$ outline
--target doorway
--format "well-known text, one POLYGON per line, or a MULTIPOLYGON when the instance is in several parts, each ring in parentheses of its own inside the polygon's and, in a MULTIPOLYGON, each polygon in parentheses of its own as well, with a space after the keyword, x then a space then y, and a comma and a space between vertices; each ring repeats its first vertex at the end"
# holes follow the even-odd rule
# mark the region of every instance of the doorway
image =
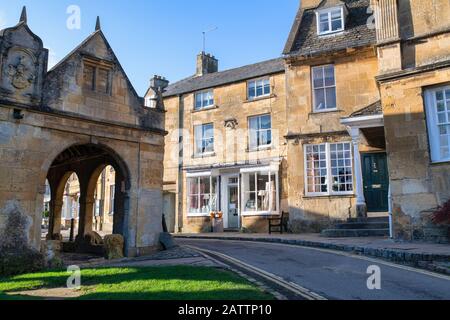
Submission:
POLYGON ((223 198, 222 205, 224 217, 224 228, 230 230, 238 230, 241 224, 240 205, 240 198, 239 175, 230 175, 222 177, 223 185, 223 198))
POLYGON ((362 164, 364 187, 364 191, 367 207, 369 213, 382 212, 389 212, 389 177, 388 172, 387 157, 386 153, 367 153, 362 155, 362 164))

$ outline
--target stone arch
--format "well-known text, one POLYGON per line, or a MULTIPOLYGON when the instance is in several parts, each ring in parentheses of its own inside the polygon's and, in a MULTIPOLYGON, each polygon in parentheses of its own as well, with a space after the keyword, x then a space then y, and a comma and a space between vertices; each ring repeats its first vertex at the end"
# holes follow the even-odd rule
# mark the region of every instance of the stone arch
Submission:
POLYGON ((127 219, 129 214, 129 191, 131 187, 131 179, 128 167, 124 160, 113 150, 107 146, 98 144, 87 143, 87 144, 78 143, 74 144, 57 154, 49 167, 47 177, 53 186, 54 191, 52 193, 54 213, 52 231, 48 233, 52 239, 60 239, 60 231, 56 223, 61 220, 62 198, 64 192, 64 188, 69 177, 74 173, 77 175, 80 185, 79 212, 79 220, 77 241, 83 241, 86 235, 92 232, 92 223, 94 208, 94 196, 95 186, 102 171, 108 166, 113 167, 116 173, 116 177, 117 181, 116 186, 115 208, 117 213, 114 217, 114 233, 121 234, 126 239, 127 235, 126 228, 127 219))

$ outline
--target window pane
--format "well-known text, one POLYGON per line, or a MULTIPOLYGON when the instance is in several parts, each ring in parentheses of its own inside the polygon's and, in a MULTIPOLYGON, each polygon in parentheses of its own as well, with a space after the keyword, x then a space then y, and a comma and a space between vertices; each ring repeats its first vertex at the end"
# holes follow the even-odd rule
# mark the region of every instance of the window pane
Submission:
POLYGON ((258 211, 269 211, 270 201, 270 191, 269 176, 266 172, 266 174, 257 173, 257 180, 258 186, 257 184, 258 204, 258 211))
POLYGON ((325 101, 325 90, 323 89, 317 89, 314 91, 315 97, 315 110, 325 110, 326 106, 325 101))
POLYGON ((323 68, 321 67, 316 67, 318 68, 313 68, 313 87, 316 88, 320 88, 324 87, 323 70, 323 68))
POLYGON ((331 161, 332 183, 332 188, 333 192, 343 192, 352 191, 353 189, 352 180, 353 182, 352 162, 351 153, 344 150, 350 147, 350 143, 340 143, 338 144, 331 144, 330 147, 331 159, 337 159, 331 161))
POLYGON ((338 20, 333 20, 332 23, 332 31, 334 31, 341 30, 342 28, 342 20, 340 19, 338 20))
POLYGON ((325 80, 325 86, 334 86, 335 84, 334 69, 334 65, 324 66, 325 80))
POLYGON ((326 91, 326 101, 327 105, 326 108, 329 109, 334 109, 337 107, 336 102, 336 90, 333 86, 332 88, 327 88, 326 91))
POLYGON ((337 19, 341 19, 341 10, 339 9, 337 10, 335 10, 331 12, 331 18, 332 20, 337 19))
POLYGON ((269 115, 265 115, 260 118, 260 128, 263 129, 270 129, 271 127, 271 116, 269 115))
POLYGON ((313 193, 326 193, 328 190, 327 172, 326 163, 326 155, 324 145, 313 145, 312 148, 307 148, 306 157, 307 165, 306 169, 307 183, 307 188, 308 192, 313 193))
POLYGON ((322 13, 324 14, 320 14, 320 22, 328 22, 329 17, 328 13, 322 13))
POLYGON ((201 109, 202 105, 202 94, 196 94, 196 99, 195 108, 197 109, 201 109))
POLYGON ((439 101, 444 99, 443 91, 440 91, 436 92, 436 99, 439 101))

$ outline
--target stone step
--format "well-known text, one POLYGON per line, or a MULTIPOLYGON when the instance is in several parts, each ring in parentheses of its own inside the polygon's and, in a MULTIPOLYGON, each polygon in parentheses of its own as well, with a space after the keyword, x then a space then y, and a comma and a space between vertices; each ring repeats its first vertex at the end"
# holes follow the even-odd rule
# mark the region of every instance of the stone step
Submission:
POLYGON ((337 224, 334 229, 340 229, 340 230, 344 229, 348 230, 367 229, 389 229, 389 223, 387 222, 354 222, 350 223, 337 224))
POLYGON ((388 237, 390 233, 389 228, 387 229, 332 229, 324 230, 320 235, 324 237, 335 238, 367 237, 388 237))
POLYGON ((347 223, 362 223, 360 222, 369 223, 389 223, 389 217, 370 217, 368 218, 352 218, 348 219, 347 223))

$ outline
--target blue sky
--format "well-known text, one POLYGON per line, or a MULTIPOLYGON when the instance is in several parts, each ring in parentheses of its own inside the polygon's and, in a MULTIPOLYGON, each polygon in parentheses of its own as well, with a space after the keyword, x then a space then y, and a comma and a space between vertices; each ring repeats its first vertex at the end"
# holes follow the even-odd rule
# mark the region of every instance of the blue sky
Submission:
POLYGON ((172 82, 192 75, 195 70, 195 57, 202 49, 202 31, 217 27, 218 29, 209 34, 207 40, 207 51, 215 55, 219 60, 219 69, 223 70, 269 59, 280 56, 298 7, 300 0, 164 0, 129 0, 8 0, 0 2, 0 28, 17 24, 22 6, 26 4, 28 13, 28 24, 33 31, 43 39, 45 45, 50 51, 50 65, 55 64, 89 35, 94 29, 96 16, 100 15, 103 30, 120 61, 139 94, 143 95, 147 88, 150 77, 154 74, 163 75, 172 82), (66 12, 69 5, 78 5, 81 11, 81 30, 70 30, 65 26, 69 16, 66 12))

